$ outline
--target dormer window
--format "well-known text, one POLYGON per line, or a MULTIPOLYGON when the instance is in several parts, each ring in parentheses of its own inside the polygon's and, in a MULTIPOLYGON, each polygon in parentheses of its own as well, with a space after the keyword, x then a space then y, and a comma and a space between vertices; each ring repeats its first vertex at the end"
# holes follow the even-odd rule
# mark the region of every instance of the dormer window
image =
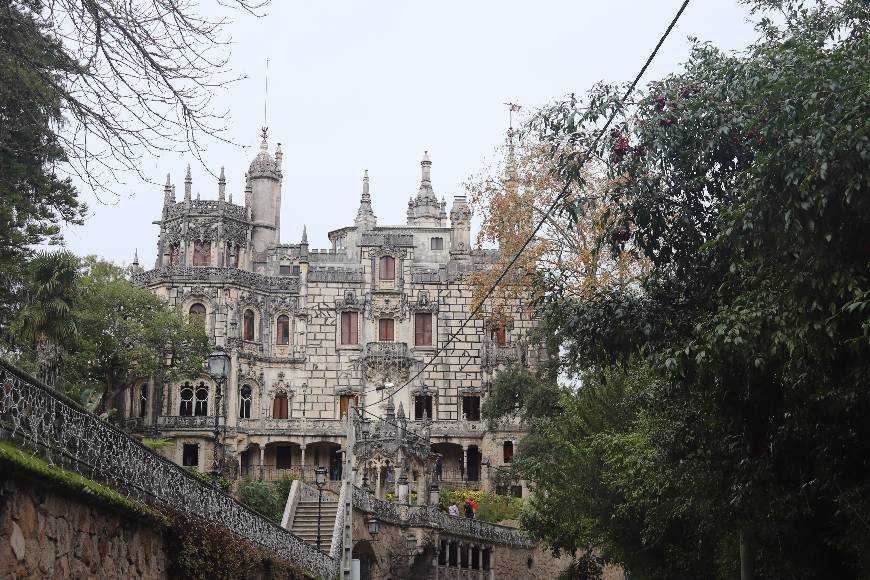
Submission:
POLYGON ((379 276, 380 280, 395 280, 395 259, 391 256, 381 256, 379 263, 379 276))
POLYGON ((444 250, 444 239, 441 237, 432 237, 430 240, 430 250, 444 250))

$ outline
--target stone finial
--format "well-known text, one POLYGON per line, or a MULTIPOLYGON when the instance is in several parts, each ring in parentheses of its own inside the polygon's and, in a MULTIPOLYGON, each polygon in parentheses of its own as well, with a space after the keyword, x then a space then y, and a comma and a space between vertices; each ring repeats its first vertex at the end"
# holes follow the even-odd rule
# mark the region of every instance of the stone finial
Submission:
POLYGON ((268 127, 261 127, 261 139, 260 150, 265 152, 268 151, 268 145, 267 141, 268 127))
POLYGON ((282 165, 283 153, 281 147, 281 143, 277 143, 277 146, 275 154, 275 161, 276 167, 280 170, 282 165))
POLYGON ((377 220, 371 204, 370 187, 368 171, 364 170, 363 182, 360 203, 355 221, 356 226, 361 229, 370 229, 376 226, 377 220))
POLYGON ((137 266, 139 265, 138 252, 138 248, 134 249, 134 258, 132 264, 137 266))
POLYGON ((192 189, 192 183, 191 168, 189 163, 187 167, 185 179, 184 183, 185 185, 185 201, 190 201, 191 197, 192 189))
POLYGON ((303 224, 303 230, 301 240, 301 244, 306 245, 308 244, 307 233, 307 226, 303 224))
POLYGON ((168 206, 175 203, 174 188, 171 183, 170 175, 171 174, 167 173, 166 182, 164 188, 164 206, 168 206))
POLYGON ((362 201, 370 201, 369 184, 369 177, 367 168, 364 172, 363 180, 362 201))
POLYGON ((221 167, 220 175, 218 181, 218 190, 219 188, 218 197, 219 201, 223 202, 225 199, 226 182, 224 166, 221 167))

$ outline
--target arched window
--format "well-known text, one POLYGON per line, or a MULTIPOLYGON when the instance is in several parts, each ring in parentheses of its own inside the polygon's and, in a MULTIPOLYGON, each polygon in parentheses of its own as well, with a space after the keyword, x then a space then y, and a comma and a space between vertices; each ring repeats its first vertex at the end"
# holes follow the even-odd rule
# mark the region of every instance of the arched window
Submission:
POLYGON ((239 418, 245 419, 249 419, 251 416, 252 390, 250 386, 246 385, 240 389, 239 418))
POLYGON ((191 326, 195 326, 205 331, 206 307, 200 303, 194 303, 189 310, 189 322, 191 326))
POLYGON ((503 463, 511 463, 513 458, 514 447, 512 441, 503 441, 503 463))
POLYGON ((181 401, 180 405, 179 414, 181 416, 193 416, 193 404, 194 392, 192 387, 186 382, 180 392, 181 401))
POLYGON ((203 382, 196 388, 195 395, 194 416, 208 416, 208 388, 203 382))
POLYGON ((211 266, 211 242, 207 241, 194 241, 193 266, 211 266))
POLYGON ((139 417, 145 418, 147 410, 148 394, 148 384, 141 384, 139 392, 139 417))
POLYGON ((169 260, 170 266, 174 266, 179 265, 180 261, 180 247, 178 243, 175 243, 170 246, 170 252, 169 260))
POLYGON ((243 339, 246 341, 254 341, 254 323, 255 317, 254 312, 250 309, 246 309, 243 316, 243 339))
POLYGON ((288 396, 286 392, 280 392, 275 395, 273 403, 273 419, 288 419, 289 415, 288 396))
POLYGON ((276 343, 279 345, 285 345, 289 344, 289 317, 286 315, 280 315, 277 319, 277 338, 276 343))
POLYGON ((380 258, 379 273, 379 278, 382 280, 395 280, 395 259, 391 256, 383 256, 380 258))

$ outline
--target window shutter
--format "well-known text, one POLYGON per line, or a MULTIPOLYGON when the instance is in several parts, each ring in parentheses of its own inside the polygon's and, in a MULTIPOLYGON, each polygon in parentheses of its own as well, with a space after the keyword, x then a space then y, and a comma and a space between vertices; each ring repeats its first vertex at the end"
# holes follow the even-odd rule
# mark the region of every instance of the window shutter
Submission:
POLYGON ((415 345, 422 346, 428 346, 432 345, 432 315, 429 313, 419 313, 415 315, 415 345))

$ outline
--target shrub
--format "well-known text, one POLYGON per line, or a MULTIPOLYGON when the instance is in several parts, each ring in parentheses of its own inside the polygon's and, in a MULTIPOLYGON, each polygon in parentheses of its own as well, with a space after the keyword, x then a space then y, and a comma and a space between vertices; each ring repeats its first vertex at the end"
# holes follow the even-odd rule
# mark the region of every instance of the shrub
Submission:
POLYGON ((246 481, 239 486, 238 495, 238 499, 247 506, 274 521, 279 522, 283 515, 283 502, 279 502, 275 492, 275 488, 267 482, 257 480, 253 481, 246 481))

